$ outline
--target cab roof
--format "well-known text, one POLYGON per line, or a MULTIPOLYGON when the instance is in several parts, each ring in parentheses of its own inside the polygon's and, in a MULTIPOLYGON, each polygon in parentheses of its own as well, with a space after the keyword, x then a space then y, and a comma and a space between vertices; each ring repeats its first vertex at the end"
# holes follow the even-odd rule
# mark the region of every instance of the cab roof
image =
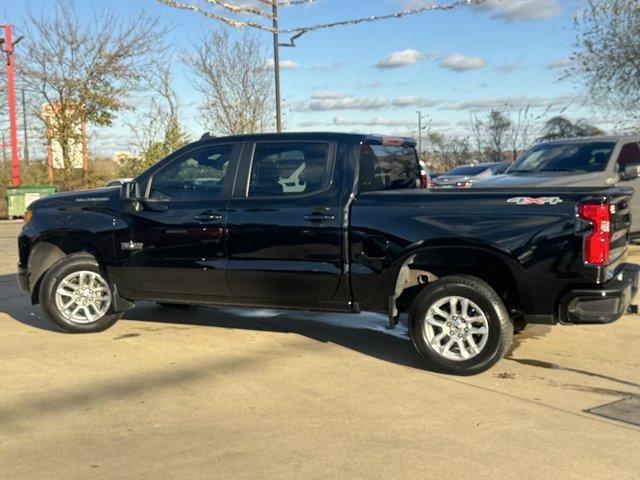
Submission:
POLYGON ((209 133, 205 133, 198 141, 232 142, 284 141, 291 140, 309 140, 348 141, 357 142, 416 146, 416 141, 412 138, 395 136, 372 134, 333 132, 286 132, 284 133, 271 133, 247 134, 217 137, 209 133))

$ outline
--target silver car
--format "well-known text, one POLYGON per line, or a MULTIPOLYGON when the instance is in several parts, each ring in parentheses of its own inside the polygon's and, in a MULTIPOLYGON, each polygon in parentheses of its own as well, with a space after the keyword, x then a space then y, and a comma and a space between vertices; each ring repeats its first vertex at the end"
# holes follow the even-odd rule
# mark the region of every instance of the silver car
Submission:
POLYGON ((467 165, 462 165, 454 168, 446 173, 432 179, 431 184, 431 188, 469 188, 478 181, 492 176, 501 173, 507 169, 510 164, 507 162, 489 162, 485 163, 479 163, 467 165))
MULTIPOLYGON (((480 188, 500 188, 529 187, 533 188, 565 186, 570 187, 593 187, 612 186, 631 187, 640 192, 640 181, 638 177, 640 170, 640 136, 601 136, 593 137, 557 140, 536 145, 523 154, 504 174, 477 182, 474 186, 480 188)), ((636 193, 631 199, 632 219, 631 234, 636 237, 640 237, 640 193, 636 193)))

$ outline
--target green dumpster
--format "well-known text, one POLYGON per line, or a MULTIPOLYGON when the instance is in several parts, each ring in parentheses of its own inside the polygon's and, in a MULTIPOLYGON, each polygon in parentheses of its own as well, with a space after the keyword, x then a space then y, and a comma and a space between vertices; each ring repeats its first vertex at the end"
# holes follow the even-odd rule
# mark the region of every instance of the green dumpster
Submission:
POLYGON ((28 186, 24 187, 8 188, 7 193, 8 217, 10 218, 23 217, 25 212, 31 203, 34 201, 57 192, 57 187, 53 186, 28 186))

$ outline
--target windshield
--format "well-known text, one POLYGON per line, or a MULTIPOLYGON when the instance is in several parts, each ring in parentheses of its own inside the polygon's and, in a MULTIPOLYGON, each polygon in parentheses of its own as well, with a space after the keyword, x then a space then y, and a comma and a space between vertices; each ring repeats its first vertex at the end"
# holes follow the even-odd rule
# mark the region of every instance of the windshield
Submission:
POLYGON ((463 166, 455 167, 444 175, 477 175, 483 172, 489 168, 485 165, 486 166, 463 166))
POLYGON ((598 172, 604 170, 614 149, 615 143, 609 142, 579 144, 575 143, 538 145, 526 152, 506 173, 552 172, 568 172, 572 171, 589 172, 598 172))

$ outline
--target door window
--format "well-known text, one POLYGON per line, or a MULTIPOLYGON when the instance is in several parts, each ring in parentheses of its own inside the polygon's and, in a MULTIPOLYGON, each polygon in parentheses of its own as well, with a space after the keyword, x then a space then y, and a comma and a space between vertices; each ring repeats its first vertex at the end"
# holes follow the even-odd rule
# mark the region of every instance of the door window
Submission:
POLYGON ((286 196, 308 194, 325 189, 330 184, 330 163, 329 159, 330 143, 298 142, 281 143, 257 143, 255 150, 251 170, 248 194, 250 197, 261 196, 286 196))
POLYGON ((627 165, 635 163, 640 163, 640 144, 633 142, 635 143, 628 143, 623 146, 621 150, 617 160, 618 170, 623 172, 627 165))
POLYGON ((150 198, 168 198, 172 200, 197 200, 213 198, 221 196, 223 184, 227 176, 229 165, 232 158, 233 145, 221 145, 198 148, 190 151, 175 160, 171 164, 154 175, 152 180, 150 198))

